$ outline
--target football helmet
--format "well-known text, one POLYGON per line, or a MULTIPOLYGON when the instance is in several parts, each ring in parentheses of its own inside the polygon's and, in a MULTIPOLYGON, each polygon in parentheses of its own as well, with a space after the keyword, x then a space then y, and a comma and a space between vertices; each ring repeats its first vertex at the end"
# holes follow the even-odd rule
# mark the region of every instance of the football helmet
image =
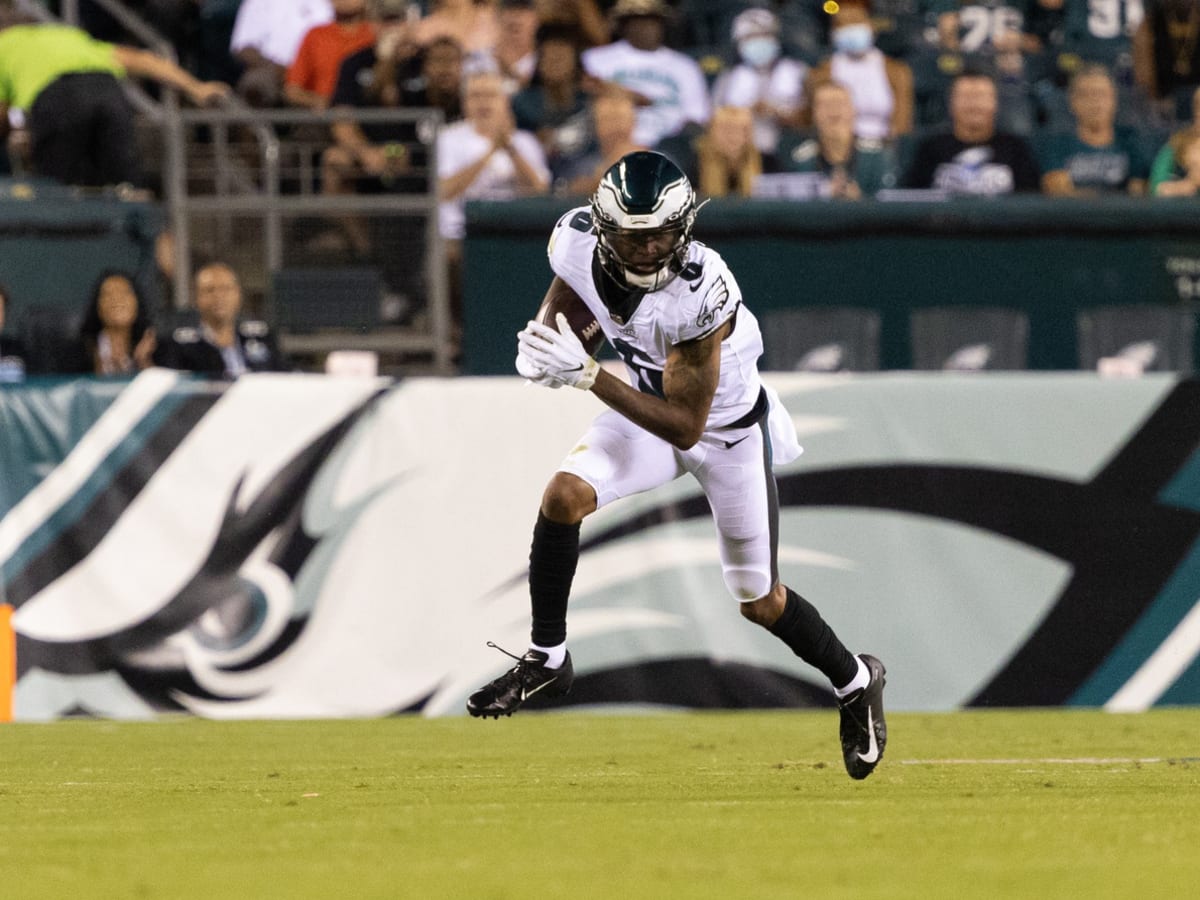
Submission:
POLYGON ((685 173, 665 155, 651 151, 638 151, 626 155, 605 172, 591 200, 593 226, 598 238, 597 252, 600 265, 620 285, 629 289, 652 291, 661 289, 677 275, 684 265, 698 208, 694 191, 685 173))

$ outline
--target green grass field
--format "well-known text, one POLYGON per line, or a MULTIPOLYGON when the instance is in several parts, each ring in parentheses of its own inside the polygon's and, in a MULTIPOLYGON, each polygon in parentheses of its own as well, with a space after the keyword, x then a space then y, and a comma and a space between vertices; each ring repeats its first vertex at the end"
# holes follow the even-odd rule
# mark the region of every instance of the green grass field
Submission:
POLYGON ((656 898, 1183 898, 1200 892, 1200 709, 1129 715, 1053 711, 891 715, 891 741, 880 769, 864 783, 847 779, 837 753, 834 712, 629 715, 525 714, 500 722, 407 717, 368 721, 219 723, 185 718, 142 724, 84 721, 0 726, 0 896, 7 898, 656 898))

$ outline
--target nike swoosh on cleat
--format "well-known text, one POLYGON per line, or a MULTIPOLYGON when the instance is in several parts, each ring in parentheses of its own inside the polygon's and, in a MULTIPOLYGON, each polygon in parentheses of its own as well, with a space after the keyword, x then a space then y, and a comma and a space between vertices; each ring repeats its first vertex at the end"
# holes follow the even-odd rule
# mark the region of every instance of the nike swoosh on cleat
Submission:
POLYGON ((873 725, 873 712, 868 705, 867 728, 869 736, 868 750, 866 754, 861 753, 857 753, 858 758, 863 762, 869 764, 873 764, 877 762, 880 755, 875 732, 873 725))
POLYGON ((535 688, 531 691, 527 691, 523 686, 521 693, 521 701, 523 702, 531 696, 541 690, 558 680, 557 676, 546 681, 535 688))

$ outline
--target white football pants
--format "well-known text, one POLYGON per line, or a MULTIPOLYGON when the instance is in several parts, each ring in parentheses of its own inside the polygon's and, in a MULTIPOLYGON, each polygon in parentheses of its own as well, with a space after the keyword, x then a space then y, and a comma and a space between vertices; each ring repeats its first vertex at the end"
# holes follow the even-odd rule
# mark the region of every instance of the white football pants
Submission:
POLYGON ((595 490, 598 508, 618 499, 655 488, 690 472, 697 479, 710 505, 719 538, 720 556, 725 584, 736 601, 761 599, 777 582, 778 502, 772 463, 785 464, 800 454, 793 423, 773 391, 769 391, 769 414, 756 424, 742 428, 719 428, 704 433, 697 445, 683 452, 612 410, 601 413, 558 468, 582 479, 595 490))

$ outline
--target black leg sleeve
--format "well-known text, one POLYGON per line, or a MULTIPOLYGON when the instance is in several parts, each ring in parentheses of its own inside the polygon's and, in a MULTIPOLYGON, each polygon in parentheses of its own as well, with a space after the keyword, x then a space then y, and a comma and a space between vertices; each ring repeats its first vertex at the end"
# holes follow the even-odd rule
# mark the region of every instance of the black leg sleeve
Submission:
POLYGON ((829 678, 834 687, 842 687, 854 678, 858 670, 858 663, 817 611, 810 603, 788 588, 786 592, 787 598, 784 610, 770 631, 782 640, 796 655, 819 670, 829 678))
POLYGON ((566 641, 566 614, 569 596, 579 556, 580 523, 564 524, 549 520, 540 512, 534 529, 530 557, 529 579, 532 616, 532 642, 541 646, 552 647, 566 641))

